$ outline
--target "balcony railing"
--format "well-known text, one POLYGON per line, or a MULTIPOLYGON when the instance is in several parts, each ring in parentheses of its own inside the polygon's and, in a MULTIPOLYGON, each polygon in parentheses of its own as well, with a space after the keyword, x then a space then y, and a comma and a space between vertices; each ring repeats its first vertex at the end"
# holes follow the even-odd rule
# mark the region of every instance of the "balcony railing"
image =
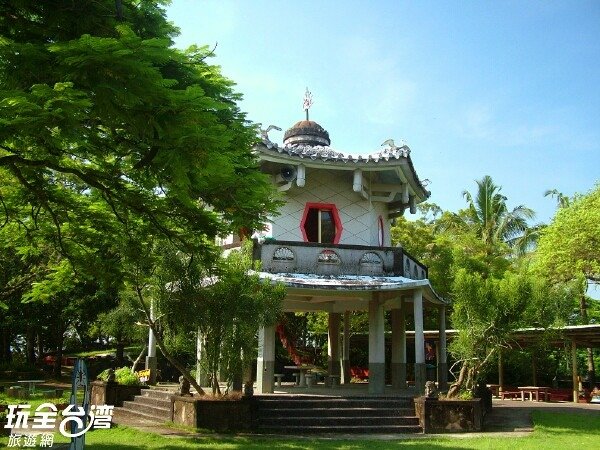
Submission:
POLYGON ((262 243, 255 242, 254 251, 254 259, 261 261, 263 271, 274 273, 292 273, 326 275, 395 276, 400 276, 412 279, 423 279, 428 278, 428 269, 400 247, 386 247, 351 245, 309 243, 305 242, 267 240, 262 243))

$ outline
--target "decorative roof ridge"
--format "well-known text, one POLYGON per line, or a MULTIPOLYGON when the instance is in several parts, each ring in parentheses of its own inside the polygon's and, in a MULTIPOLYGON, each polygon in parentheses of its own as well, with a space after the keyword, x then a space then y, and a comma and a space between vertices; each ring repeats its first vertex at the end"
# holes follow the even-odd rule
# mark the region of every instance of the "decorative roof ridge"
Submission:
POLYGON ((400 147, 387 148, 366 154, 358 154, 344 153, 334 149, 329 146, 319 145, 295 144, 286 144, 281 146, 267 139, 262 139, 262 143, 270 150, 275 150, 280 153, 286 153, 292 156, 297 156, 301 158, 308 157, 314 160, 318 158, 326 160, 336 160, 356 162, 362 161, 367 162, 372 161, 377 163, 380 160, 388 161, 391 159, 409 158, 411 151, 407 144, 400 147))
POLYGON ((426 189, 419 177, 415 169, 410 155, 411 151, 409 146, 405 144, 399 147, 391 146, 382 150, 379 150, 366 155, 359 154, 355 155, 342 153, 327 146, 314 146, 303 144, 288 144, 281 146, 263 137, 262 142, 267 149, 283 154, 302 159, 307 158, 312 160, 333 161, 337 161, 347 163, 371 163, 388 162, 391 160, 398 160, 405 158, 414 176, 417 183, 428 198, 432 193, 426 189))

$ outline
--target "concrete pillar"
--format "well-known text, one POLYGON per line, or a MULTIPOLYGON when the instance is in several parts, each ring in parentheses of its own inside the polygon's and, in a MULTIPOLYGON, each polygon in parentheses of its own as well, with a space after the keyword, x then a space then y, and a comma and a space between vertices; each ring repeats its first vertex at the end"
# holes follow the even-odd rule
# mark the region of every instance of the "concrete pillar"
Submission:
MULTIPOLYGON (((154 333, 151 328, 149 328, 148 349, 148 354, 146 358, 145 365, 145 369, 150 369, 150 377, 148 381, 148 384, 152 385, 156 384, 157 367, 156 348, 156 339, 154 333)), ((151 321, 155 321, 154 307, 154 303, 151 298, 150 309, 150 317, 151 321)))
POLYGON ((197 338, 196 367, 196 382, 201 386, 208 386, 208 378, 203 362, 205 350, 205 340, 203 334, 198 326, 197 334, 197 338))
POLYGON ((274 389, 274 373, 275 351, 275 327, 274 325, 259 327, 258 346, 257 371, 257 393, 272 393, 274 389))
POLYGON ((341 313, 329 313, 328 318, 328 374, 340 376, 340 333, 341 313))
POLYGON ((501 399, 503 395, 501 395, 504 390, 504 371, 503 356, 502 349, 499 349, 498 354, 498 380, 499 388, 498 392, 501 399))
POLYGON ((374 394, 384 393, 385 388, 385 333, 384 310, 383 306, 380 302, 378 293, 374 293, 372 298, 369 302, 369 393, 374 394))
POLYGON ((406 350, 405 303, 401 299, 400 308, 391 311, 392 330, 391 367, 392 387, 395 389, 406 389, 406 350))
POLYGON ((445 305, 440 305, 438 313, 438 323, 439 339, 437 348, 438 352, 437 367, 437 371, 438 389, 444 391, 448 389, 448 377, 447 356, 446 333, 446 321, 445 312, 446 308, 445 305))
POLYGON ((415 363, 414 367, 415 377, 415 387, 418 394, 423 394, 424 392, 426 377, 425 352, 424 346, 423 313, 423 302, 422 289, 416 289, 413 294, 413 306, 415 330, 415 363))
POLYGON ((350 311, 344 311, 343 328, 342 360, 341 379, 342 384, 349 384, 351 380, 350 365, 350 311))
POLYGON ((573 397, 573 402, 578 404, 579 392, 579 386, 577 356, 577 345, 574 339, 571 343, 572 370, 573 397))
POLYGON ((532 354, 532 386, 537 386, 537 367, 535 351, 532 354))

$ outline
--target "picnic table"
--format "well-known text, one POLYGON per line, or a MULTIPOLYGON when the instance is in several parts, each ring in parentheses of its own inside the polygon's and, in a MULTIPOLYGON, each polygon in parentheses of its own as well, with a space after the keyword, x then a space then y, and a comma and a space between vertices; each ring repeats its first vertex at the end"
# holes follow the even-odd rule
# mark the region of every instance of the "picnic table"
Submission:
POLYGON ((548 402, 548 393, 549 387, 529 386, 522 386, 518 388, 521 393, 521 401, 525 401, 526 394, 530 395, 529 396, 529 400, 532 401, 535 394, 535 401, 540 401, 540 393, 544 394, 544 401, 548 402))
POLYGON ((494 397, 499 397, 499 391, 500 385, 498 384, 486 384, 486 387, 490 389, 494 397))
POLYGON ((35 385, 40 383, 44 383, 46 381, 44 380, 19 380, 18 383, 28 384, 28 389, 31 394, 35 394, 35 385))
POLYGON ((315 369, 316 369, 316 366, 308 365, 303 365, 301 366, 284 366, 285 369, 296 370, 299 372, 299 387, 307 387, 306 378, 306 374, 315 369))

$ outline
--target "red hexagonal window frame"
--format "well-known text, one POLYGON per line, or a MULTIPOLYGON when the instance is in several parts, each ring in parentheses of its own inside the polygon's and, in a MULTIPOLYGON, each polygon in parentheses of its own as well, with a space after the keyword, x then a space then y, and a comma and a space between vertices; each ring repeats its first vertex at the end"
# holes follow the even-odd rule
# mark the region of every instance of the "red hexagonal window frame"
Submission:
POLYGON ((315 209, 321 211, 330 211, 332 215, 335 227, 335 234, 333 244, 338 244, 343 230, 342 224, 339 215, 338 210, 335 204, 323 203, 306 203, 301 221, 300 228, 303 236, 304 242, 310 242, 307 235, 306 228, 305 228, 308 217, 310 211, 315 209))

